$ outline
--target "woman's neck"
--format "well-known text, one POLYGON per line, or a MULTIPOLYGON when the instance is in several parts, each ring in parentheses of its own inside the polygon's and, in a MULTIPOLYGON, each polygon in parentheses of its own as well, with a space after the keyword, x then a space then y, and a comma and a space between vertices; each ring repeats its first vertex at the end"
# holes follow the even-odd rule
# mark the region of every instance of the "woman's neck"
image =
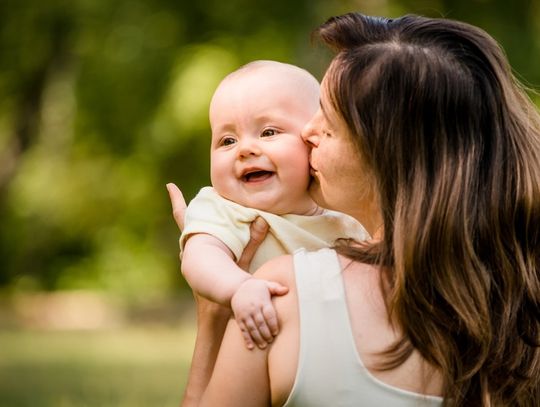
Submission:
POLYGON ((382 216, 378 207, 364 207, 358 209, 353 213, 350 214, 362 224, 373 240, 374 239, 381 239, 383 232, 383 221, 382 216))

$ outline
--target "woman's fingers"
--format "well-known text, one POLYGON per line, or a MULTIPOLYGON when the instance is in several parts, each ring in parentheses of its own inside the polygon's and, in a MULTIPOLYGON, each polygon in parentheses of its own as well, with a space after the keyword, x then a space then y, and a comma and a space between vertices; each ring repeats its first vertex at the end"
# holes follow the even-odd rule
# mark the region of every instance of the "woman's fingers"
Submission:
POLYGON ((261 217, 257 217, 252 223, 250 227, 250 239, 237 263, 240 268, 247 271, 255 253, 266 236, 269 227, 265 220, 261 217))
POLYGON ((167 183, 166 187, 168 191, 171 203, 172 204, 173 216, 180 230, 182 230, 184 226, 184 219, 185 211, 187 206, 185 200, 181 191, 174 183, 167 183))

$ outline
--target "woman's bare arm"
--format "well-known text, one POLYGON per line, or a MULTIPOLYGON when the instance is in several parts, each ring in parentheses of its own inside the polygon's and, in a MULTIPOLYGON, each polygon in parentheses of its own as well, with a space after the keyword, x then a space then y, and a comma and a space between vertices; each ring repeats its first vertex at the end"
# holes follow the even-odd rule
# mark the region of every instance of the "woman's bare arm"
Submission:
POLYGON ((281 256, 266 263, 254 274, 254 278, 270 279, 293 288, 288 294, 274 299, 280 325, 280 333, 268 348, 263 350, 259 349, 249 350, 244 346, 242 333, 236 321, 231 319, 228 323, 210 381, 201 401, 201 406, 245 406, 249 407, 268 406, 272 404, 281 405, 286 399, 292 387, 296 370, 298 350, 298 323, 296 294, 293 269, 292 256, 281 256))

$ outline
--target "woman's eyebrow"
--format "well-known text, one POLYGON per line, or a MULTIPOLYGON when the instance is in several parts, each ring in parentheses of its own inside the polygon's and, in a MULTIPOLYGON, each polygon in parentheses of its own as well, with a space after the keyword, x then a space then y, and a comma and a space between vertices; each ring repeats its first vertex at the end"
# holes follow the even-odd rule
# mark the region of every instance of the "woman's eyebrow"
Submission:
POLYGON ((319 105, 322 112, 325 117, 326 119, 327 117, 327 115, 324 108, 321 100, 319 100, 319 105))
POLYGON ((321 101, 319 101, 319 105, 322 113, 326 121, 328 121, 329 123, 333 123, 332 122, 329 117, 324 108, 321 101))

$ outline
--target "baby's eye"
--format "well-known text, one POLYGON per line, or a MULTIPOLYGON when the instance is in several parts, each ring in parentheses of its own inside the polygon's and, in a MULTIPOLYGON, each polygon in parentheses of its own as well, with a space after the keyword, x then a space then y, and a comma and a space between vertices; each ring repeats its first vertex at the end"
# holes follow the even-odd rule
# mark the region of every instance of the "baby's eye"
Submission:
POLYGON ((228 146, 233 144, 237 142, 236 141, 233 137, 225 137, 221 140, 220 145, 223 146, 228 146))
POLYGON ((261 133, 261 137, 269 137, 278 134, 277 130, 275 129, 273 129, 269 128, 271 129, 266 129, 261 133))

